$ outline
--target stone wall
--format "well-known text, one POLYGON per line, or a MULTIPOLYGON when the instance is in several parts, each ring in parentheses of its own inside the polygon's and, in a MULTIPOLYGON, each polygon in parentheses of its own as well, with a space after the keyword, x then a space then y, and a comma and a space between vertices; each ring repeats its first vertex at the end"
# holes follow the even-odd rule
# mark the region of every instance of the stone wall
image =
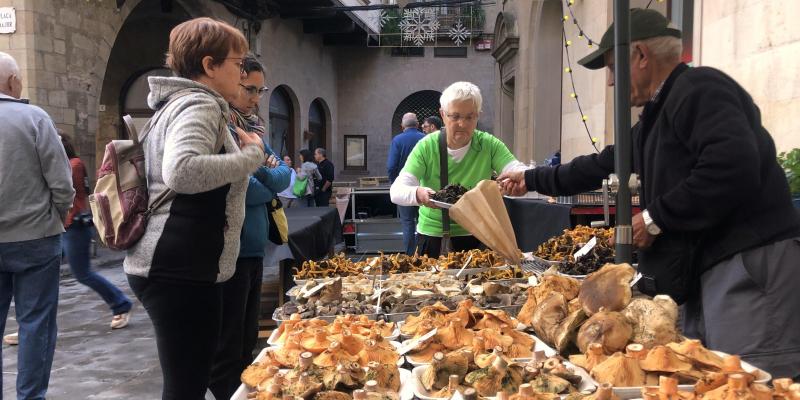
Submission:
POLYGON ((795 119, 800 113, 800 30, 797 26, 800 15, 800 1, 750 0, 706 0, 695 4, 695 36, 694 59, 696 64, 718 68, 730 75, 750 93, 761 110, 763 123, 774 139, 779 152, 800 147, 800 136, 795 119))
MULTIPOLYGON (((368 174, 372 176, 386 176, 386 162, 392 137, 400 127, 391 126, 394 111, 401 101, 411 94, 423 90, 443 91, 449 84, 458 81, 469 81, 475 83, 481 90, 483 98, 483 110, 479 122, 479 129, 493 130, 494 84, 494 59, 486 52, 476 52, 470 47, 467 58, 434 58, 433 48, 427 48, 424 57, 391 57, 389 48, 342 48, 338 55, 338 97, 339 111, 338 134, 334 139, 335 149, 341 149, 343 135, 368 135, 368 174)), ((338 151, 333 158, 338 174, 344 165, 343 152, 338 151)))

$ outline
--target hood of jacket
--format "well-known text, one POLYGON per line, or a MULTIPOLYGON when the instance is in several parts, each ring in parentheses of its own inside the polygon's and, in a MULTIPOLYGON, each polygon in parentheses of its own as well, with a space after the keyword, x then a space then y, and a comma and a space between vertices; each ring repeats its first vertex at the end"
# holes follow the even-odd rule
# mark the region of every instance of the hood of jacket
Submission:
POLYGON ((148 105, 151 109, 155 110, 172 95, 177 92, 186 89, 191 89, 205 92, 214 97, 225 115, 229 112, 228 103, 218 92, 199 82, 189 79, 178 77, 173 77, 151 76, 148 80, 150 91, 147 98, 148 105))

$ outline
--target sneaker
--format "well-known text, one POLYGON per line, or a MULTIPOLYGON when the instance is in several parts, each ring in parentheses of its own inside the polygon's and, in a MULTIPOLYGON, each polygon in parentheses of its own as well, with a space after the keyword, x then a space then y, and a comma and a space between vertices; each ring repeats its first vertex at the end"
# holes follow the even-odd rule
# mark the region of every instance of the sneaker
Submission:
POLYGON ((110 324, 111 329, 121 329, 125 327, 129 324, 130 312, 114 315, 110 324))
POLYGON ((13 333, 11 334, 5 335, 3 338, 3 342, 9 345, 18 345, 18 333, 13 333))

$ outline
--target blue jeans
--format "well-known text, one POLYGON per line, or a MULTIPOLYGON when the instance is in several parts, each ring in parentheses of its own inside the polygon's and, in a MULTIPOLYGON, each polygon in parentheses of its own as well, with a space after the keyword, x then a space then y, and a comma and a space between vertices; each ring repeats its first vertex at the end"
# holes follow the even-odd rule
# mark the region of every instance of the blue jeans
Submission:
POLYGON ((90 265, 90 247, 93 228, 74 223, 68 227, 63 235, 63 248, 73 275, 78 282, 89 287, 99 294, 112 310, 113 316, 128 312, 132 306, 132 302, 115 286, 100 275, 92 271, 90 265))
MULTIPOLYGON (((0 332, 5 332, 6 321, 13 293, 17 321, 19 326, 18 371, 16 386, 18 399, 44 399, 47 391, 56 342, 57 328, 56 322, 59 286, 59 275, 61 251, 61 238, 57 235, 40 239, 17 242, 0 243, 0 332)), ((2 354, 0 349, 0 368, 2 368, 2 354)))
POLYGON ((406 254, 413 255, 416 250, 416 240, 415 236, 416 232, 416 226, 418 214, 418 207, 414 206, 397 206, 398 216, 401 221, 403 236, 403 243, 406 250, 406 254))

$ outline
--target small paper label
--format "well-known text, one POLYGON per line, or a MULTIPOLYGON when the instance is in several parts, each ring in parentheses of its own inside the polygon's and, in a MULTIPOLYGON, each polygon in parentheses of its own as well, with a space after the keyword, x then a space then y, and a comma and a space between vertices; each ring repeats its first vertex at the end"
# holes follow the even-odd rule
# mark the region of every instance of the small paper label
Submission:
POLYGON ((467 260, 463 265, 461 269, 457 272, 456 277, 456 278, 460 277, 460 276, 470 263, 472 259, 472 255, 470 255, 467 260))
POLYGON ((596 237, 592 237, 592 239, 573 255, 573 256, 576 261, 590 252, 597 243, 597 239, 596 237))
POLYGON ((642 279, 643 275, 639 272, 637 272, 634 276, 632 280, 631 279, 630 287, 633 287, 642 279))
POLYGON ((306 291, 303 295, 303 297, 307 297, 306 298, 311 296, 322 289, 326 286, 330 284, 332 282, 324 282, 306 291))
POLYGON ((464 398, 459 390, 456 390, 454 394, 451 396, 450 400, 464 400, 464 398))
POLYGON ((427 340, 435 336, 438 331, 437 327, 426 334, 418 338, 410 340, 403 345, 398 349, 398 355, 404 355, 410 351, 415 349, 426 340, 427 340))

